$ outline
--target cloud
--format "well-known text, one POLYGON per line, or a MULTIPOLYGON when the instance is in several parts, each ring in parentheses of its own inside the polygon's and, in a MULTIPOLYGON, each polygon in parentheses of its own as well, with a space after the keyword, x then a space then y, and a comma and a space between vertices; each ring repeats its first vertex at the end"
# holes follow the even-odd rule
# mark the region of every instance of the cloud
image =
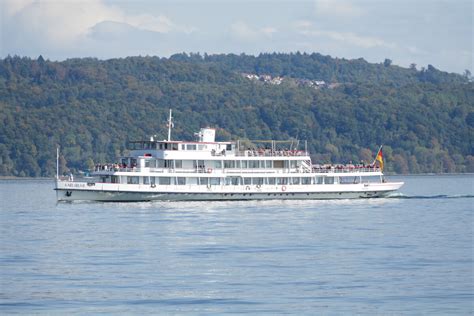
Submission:
POLYGON ((352 3, 346 0, 315 0, 315 12, 317 16, 333 16, 346 18, 349 17, 359 17, 365 13, 361 7, 357 7, 352 3))
POLYGON ((22 10, 29 5, 35 2, 33 1, 35 0, 3 0, 3 4, 1 5, 3 13, 4 12, 7 16, 13 15, 22 10))
POLYGON ((273 34, 277 32, 277 29, 272 27, 255 28, 251 27, 243 21, 239 21, 232 24, 230 28, 232 34, 236 37, 241 40, 250 41, 254 41, 260 39, 264 37, 268 38, 273 36, 273 34))
MULTIPOLYGON (((96 34, 95 27, 104 22, 114 22, 108 26, 107 33, 121 32, 126 25, 139 30, 163 33, 177 32, 190 33, 196 30, 190 27, 177 25, 164 15, 141 14, 137 15, 128 14, 120 8, 106 3, 101 0, 83 0, 79 1, 71 0, 58 1, 38 0, 2 0, 1 7, 3 14, 1 23, 2 33, 2 55, 15 54, 19 51, 28 51, 28 46, 36 46, 37 50, 42 51, 46 49, 58 51, 71 51, 81 45, 90 38, 91 34, 96 34), (113 27, 113 23, 118 23, 113 27)), ((104 25, 101 31, 104 35, 104 25)))
POLYGON ((87 0, 82 2, 76 1, 23 1, 22 6, 17 6, 14 1, 7 0, 4 4, 7 14, 10 13, 6 18, 9 23, 20 28, 23 32, 39 34, 45 39, 54 42, 69 42, 80 36, 87 34, 88 29, 92 27, 100 21, 122 19, 122 13, 118 10, 112 7, 105 6, 101 1, 93 0, 87 0))
POLYGON ((174 23, 167 17, 163 15, 154 16, 149 14, 140 14, 142 15, 126 16, 123 18, 123 22, 142 30, 151 31, 161 33, 168 33, 174 31, 186 33, 191 33, 197 30, 197 29, 193 27, 185 26, 178 25, 174 23))
POLYGON ((387 48, 395 48, 396 44, 382 40, 382 39, 375 37, 358 35, 358 34, 351 32, 346 32, 326 30, 322 30, 315 27, 312 22, 306 21, 299 21, 294 24, 298 33, 305 36, 312 37, 322 37, 330 39, 336 41, 350 44, 356 46, 364 48, 384 47, 387 48))

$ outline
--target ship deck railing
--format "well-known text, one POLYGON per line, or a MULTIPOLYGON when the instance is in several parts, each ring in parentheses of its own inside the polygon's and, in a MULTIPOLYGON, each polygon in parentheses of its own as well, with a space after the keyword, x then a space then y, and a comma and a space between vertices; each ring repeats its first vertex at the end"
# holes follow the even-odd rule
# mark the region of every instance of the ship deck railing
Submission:
MULTIPOLYGON (((261 149, 258 149, 254 150, 236 150, 235 152, 235 156, 244 157, 286 157, 305 156, 309 156, 309 153, 303 150, 279 150, 261 149)), ((219 153, 220 156, 223 153, 219 153)))
POLYGON ((382 171, 379 167, 371 166, 335 165, 313 165, 311 169, 307 168, 286 168, 282 169, 264 168, 228 168, 224 169, 220 168, 216 169, 212 168, 180 168, 176 169, 170 168, 142 168, 132 167, 134 168, 114 166, 105 168, 105 167, 96 168, 93 174, 100 175, 106 175, 112 172, 125 172, 136 173, 145 172, 171 174, 191 173, 198 174, 248 174, 256 173, 263 174, 293 174, 316 173, 325 173, 329 174, 336 173, 369 173, 378 172, 382 171))
POLYGON ((376 172, 380 172, 381 170, 379 167, 375 166, 370 166, 348 165, 313 165, 312 168, 312 172, 317 173, 352 173, 356 172, 359 173, 376 172))

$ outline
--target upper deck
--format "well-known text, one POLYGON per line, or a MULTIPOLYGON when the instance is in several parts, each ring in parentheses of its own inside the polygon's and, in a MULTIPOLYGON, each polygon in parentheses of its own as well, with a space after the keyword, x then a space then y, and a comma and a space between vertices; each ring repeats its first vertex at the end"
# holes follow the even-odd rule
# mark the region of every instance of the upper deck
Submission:
POLYGON ((216 142, 213 129, 206 128, 197 133, 199 137, 198 141, 173 141, 169 140, 157 141, 153 139, 142 141, 129 141, 130 157, 154 157, 160 159, 221 159, 226 160, 238 157, 250 157, 254 158, 277 157, 307 157, 309 160, 309 154, 306 150, 297 149, 297 141, 257 141, 267 145, 255 148, 254 146, 245 148, 244 144, 239 141, 216 142), (290 144, 288 147, 281 146, 282 143, 290 144))
POLYGON ((118 163, 95 166, 95 172, 99 174, 122 173, 191 173, 234 174, 276 174, 283 173, 332 174, 336 173, 353 174, 380 174, 381 170, 373 165, 313 165, 305 143, 304 150, 298 149, 299 141, 255 141, 215 142, 215 130, 207 128, 198 132, 198 141, 174 141, 168 140, 158 141, 151 138, 149 140, 129 142, 130 155, 121 158, 118 163), (259 143, 264 145, 257 147, 259 143))

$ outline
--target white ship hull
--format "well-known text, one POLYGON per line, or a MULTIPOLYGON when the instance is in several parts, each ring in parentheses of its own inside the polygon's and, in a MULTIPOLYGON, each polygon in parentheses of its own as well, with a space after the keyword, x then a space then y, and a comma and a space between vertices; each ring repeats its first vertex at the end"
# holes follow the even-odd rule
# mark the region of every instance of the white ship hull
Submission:
POLYGON ((374 198, 383 197, 403 186, 403 182, 387 183, 325 185, 291 186, 264 186, 258 187, 248 186, 231 189, 224 186, 197 188, 169 188, 165 189, 156 187, 147 189, 128 187, 120 187, 116 185, 95 185, 91 188, 86 183, 58 181, 56 189, 58 201, 79 201, 83 200, 94 201, 151 201, 155 200, 168 201, 208 201, 231 200, 257 200, 292 199, 296 200, 311 199, 343 199, 374 198))

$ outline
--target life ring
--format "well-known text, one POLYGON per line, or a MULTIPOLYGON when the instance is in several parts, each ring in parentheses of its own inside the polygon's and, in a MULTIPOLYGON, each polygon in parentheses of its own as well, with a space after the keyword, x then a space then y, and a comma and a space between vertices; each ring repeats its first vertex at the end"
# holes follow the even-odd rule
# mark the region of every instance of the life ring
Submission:
POLYGON ((151 183, 151 188, 155 188, 156 186, 157 185, 153 183, 152 185, 151 183))
POLYGON ((247 190, 250 190, 250 186, 247 186, 246 185, 245 190, 249 191, 247 190))
POLYGON ((207 171, 208 173, 212 173, 213 169, 212 168, 208 168, 207 171))
POLYGON ((261 185, 259 184, 255 186, 257 187, 255 188, 260 189, 261 187, 261 185))
POLYGON ((207 184, 207 189, 210 190, 211 188, 211 184, 207 184))
POLYGON ((281 188, 282 191, 285 192, 287 188, 286 187, 284 184, 281 188))

